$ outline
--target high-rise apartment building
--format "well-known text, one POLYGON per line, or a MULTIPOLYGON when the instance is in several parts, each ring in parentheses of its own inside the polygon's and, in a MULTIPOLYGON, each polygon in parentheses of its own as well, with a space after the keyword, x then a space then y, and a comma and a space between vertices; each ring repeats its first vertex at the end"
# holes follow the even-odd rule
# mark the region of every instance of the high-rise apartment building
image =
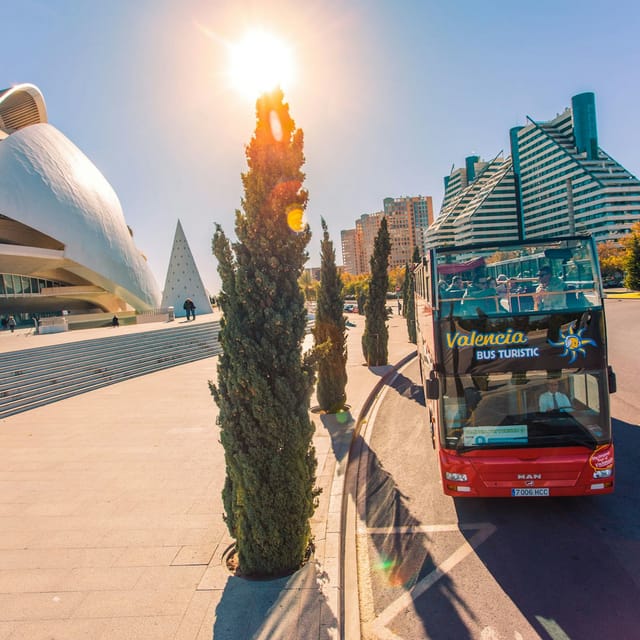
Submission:
POLYGON ((412 197, 385 198, 383 202, 384 211, 371 214, 364 214, 358 219, 354 230, 345 230, 341 232, 342 241, 343 263, 347 271, 356 275, 370 272, 370 259, 373 253, 374 243, 382 218, 386 217, 391 243, 390 267, 403 266, 410 261, 415 247, 422 251, 424 244, 424 236, 427 229, 433 221, 433 205, 431 196, 416 196, 412 197))
POLYGON ((371 214, 363 214, 356 222, 355 234, 356 260, 356 274, 370 273, 370 261, 373 253, 374 241, 385 213, 379 212, 371 214))
POLYGON ((391 243, 390 267, 403 266, 411 261, 413 251, 416 245, 421 252, 424 245, 424 235, 429 226, 433 223, 433 205, 431 196, 418 196, 414 197, 385 198, 383 202, 385 215, 387 219, 391 243))
POLYGON ((341 230, 341 244, 344 271, 353 275, 358 274, 356 262, 356 229, 341 230))
POLYGON ((640 181, 612 158, 598 146, 595 100, 594 93, 584 93, 572 97, 572 106, 549 122, 536 122, 529 117, 527 126, 512 129, 510 133, 512 158, 520 202, 520 214, 526 238, 536 238, 556 235, 585 232, 591 233, 596 241, 615 240, 627 233, 632 225, 640 219, 640 181))
POLYGON ((459 244, 467 244, 484 241, 511 240, 517 238, 517 215, 514 178, 511 159, 499 156, 488 162, 481 160, 476 155, 466 158, 465 167, 454 171, 445 178, 445 194, 440 214, 428 231, 425 240, 426 247, 459 244))
POLYGON ((497 157, 487 163, 474 156, 466 158, 465 167, 451 172, 445 179, 445 192, 440 213, 427 233, 426 246, 449 244, 466 244, 475 242, 541 238, 578 233, 591 233, 596 241, 615 240, 626 234, 634 223, 640 220, 640 181, 599 147, 598 142, 594 93, 585 93, 572 97, 572 106, 549 122, 537 122, 529 117, 527 125, 510 130, 511 156, 507 158, 497 157))

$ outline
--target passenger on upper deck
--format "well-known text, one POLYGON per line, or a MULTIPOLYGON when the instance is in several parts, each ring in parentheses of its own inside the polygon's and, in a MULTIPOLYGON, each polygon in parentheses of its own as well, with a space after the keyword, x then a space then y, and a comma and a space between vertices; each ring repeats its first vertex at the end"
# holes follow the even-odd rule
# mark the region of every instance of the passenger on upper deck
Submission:
POLYGON ((507 296, 507 284, 509 280, 506 275, 500 274, 497 279, 493 278, 491 279, 496 290, 496 293, 500 299, 505 299, 507 296))
POLYGON ((439 284, 439 294, 441 300, 451 300, 441 305, 441 310, 444 315, 447 315, 452 312, 457 314, 460 309, 460 301, 464 293, 464 289, 461 277, 459 275, 453 277, 451 282, 448 287, 442 280, 439 284))
POLYGON ((495 289, 488 287, 488 280, 487 275, 475 274, 473 278, 472 283, 465 292, 462 303, 465 314, 472 314, 480 311, 486 313, 496 313, 498 310, 498 304, 495 289))
POLYGON ((451 283, 447 289, 448 295, 451 298, 462 297, 464 293, 464 285, 461 276, 457 275, 453 277, 451 283))
POLYGON ((566 301, 564 293, 566 289, 564 282, 553 275, 550 267, 545 265, 541 267, 538 273, 539 283, 533 296, 534 300, 535 310, 556 309, 561 309, 566 307, 566 301))

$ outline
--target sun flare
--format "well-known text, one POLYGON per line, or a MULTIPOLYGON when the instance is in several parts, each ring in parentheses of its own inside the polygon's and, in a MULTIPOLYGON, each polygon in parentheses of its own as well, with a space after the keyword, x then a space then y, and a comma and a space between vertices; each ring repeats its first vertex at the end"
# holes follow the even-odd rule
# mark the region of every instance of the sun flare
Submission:
POLYGON ((237 44, 231 46, 231 55, 230 78, 235 89, 251 99, 255 99, 261 94, 272 90, 279 86, 284 89, 290 86, 294 73, 293 55, 291 49, 282 41, 275 36, 261 29, 254 29, 247 32, 237 44))

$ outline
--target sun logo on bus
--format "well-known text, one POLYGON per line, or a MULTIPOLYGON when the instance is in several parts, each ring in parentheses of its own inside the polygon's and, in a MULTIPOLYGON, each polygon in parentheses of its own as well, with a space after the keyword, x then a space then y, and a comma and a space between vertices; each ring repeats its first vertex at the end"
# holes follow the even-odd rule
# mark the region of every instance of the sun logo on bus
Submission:
POLYGON ((560 355, 570 357, 569 364, 573 364, 579 354, 586 357, 586 351, 584 347, 588 345, 598 346, 594 339, 582 337, 586 327, 575 331, 575 322, 573 322, 566 333, 559 332, 560 341, 556 342, 548 340, 549 344, 555 347, 559 347, 564 349, 560 355))

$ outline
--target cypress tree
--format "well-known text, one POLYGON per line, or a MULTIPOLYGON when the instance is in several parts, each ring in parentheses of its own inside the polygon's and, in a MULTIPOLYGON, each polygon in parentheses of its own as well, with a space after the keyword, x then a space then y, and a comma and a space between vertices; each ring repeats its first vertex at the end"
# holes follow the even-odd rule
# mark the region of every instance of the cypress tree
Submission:
POLYGON ((406 262, 405 267, 404 278, 402 288, 402 315, 406 317, 407 313, 408 298, 409 292, 409 281, 411 277, 411 273, 412 271, 409 264, 406 262))
POLYGON ((335 261, 335 251, 328 233, 326 222, 322 218, 323 239, 321 243, 321 278, 317 304, 315 328, 313 332, 316 346, 322 347, 318 367, 317 397, 320 408, 329 413, 336 413, 345 407, 346 399, 345 387, 347 382, 346 365, 347 354, 346 347, 343 286, 335 261))
POLYGON ((280 89, 260 97, 256 103, 257 121, 254 135, 246 150, 248 171, 242 174, 244 193, 241 210, 236 211, 235 231, 239 242, 231 244, 218 224, 212 244, 222 282, 219 303, 223 313, 219 338, 224 351, 219 359, 217 384, 209 383, 219 409, 218 422, 225 454, 226 478, 223 493, 225 520, 236 545, 240 571, 246 575, 273 576, 286 574, 301 566, 311 538, 309 520, 316 506, 315 473, 317 463, 312 442, 314 428, 308 413, 314 378, 312 363, 302 357, 302 343, 305 335, 306 311, 298 281, 307 258, 306 247, 310 238, 309 228, 301 223, 308 196, 303 187, 303 131, 296 129, 280 89))
POLYGON ((407 294, 405 303, 407 327, 409 342, 417 344, 417 332, 415 314, 415 300, 414 296, 415 288, 415 282, 413 278, 413 271, 415 264, 420 261, 420 254, 416 245, 412 257, 412 264, 410 268, 408 264, 405 282, 407 294))
POLYGON ((627 288, 634 290, 640 290, 640 235, 633 231, 627 243, 627 253, 625 259, 626 276, 625 277, 624 283, 627 288))
POLYGON ((365 313, 366 304, 368 293, 368 288, 369 284, 368 280, 360 284, 356 285, 356 301, 358 309, 358 315, 364 315, 365 313))
POLYGON ((386 302, 386 298, 389 281, 388 276, 388 268, 391 246, 386 217, 383 217, 374 242, 374 250, 370 261, 371 273, 369 288, 365 309, 365 328, 362 338, 363 353, 369 366, 375 366, 386 365, 388 361, 388 336, 386 302))

